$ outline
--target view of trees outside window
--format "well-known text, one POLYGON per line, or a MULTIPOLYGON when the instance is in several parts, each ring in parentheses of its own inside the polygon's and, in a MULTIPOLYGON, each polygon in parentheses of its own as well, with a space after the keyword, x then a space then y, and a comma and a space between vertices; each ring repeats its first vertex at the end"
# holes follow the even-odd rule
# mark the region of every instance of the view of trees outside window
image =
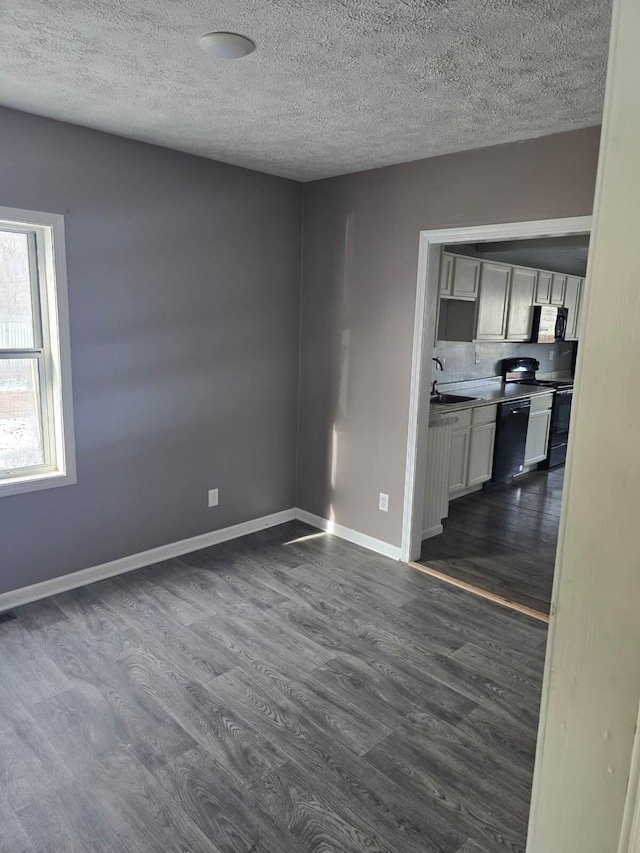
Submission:
POLYGON ((9 351, 29 349, 35 347, 34 321, 28 238, 26 234, 0 230, 0 472, 45 464, 41 424, 38 370, 40 361, 37 357, 13 357, 9 351))

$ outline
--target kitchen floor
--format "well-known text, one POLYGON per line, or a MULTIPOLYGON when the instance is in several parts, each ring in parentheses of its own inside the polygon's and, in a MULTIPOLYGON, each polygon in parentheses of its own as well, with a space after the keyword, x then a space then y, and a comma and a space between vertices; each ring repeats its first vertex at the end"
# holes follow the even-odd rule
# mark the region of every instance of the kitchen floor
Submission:
POLYGON ((452 501, 449 506, 449 517, 444 519, 444 534, 423 541, 420 562, 444 574, 545 614, 549 614, 550 608, 565 467, 561 466, 551 471, 535 471, 513 480, 509 484, 489 485, 482 490, 452 501))
MULTIPOLYGON (((302 524, 294 522, 18 608, 15 620, 0 624, 0 850, 22 851, 241 853, 318 853, 330 850, 375 853, 523 853, 525 845, 547 626, 302 524)), ((509 515, 496 494, 491 500, 497 514, 509 515)))

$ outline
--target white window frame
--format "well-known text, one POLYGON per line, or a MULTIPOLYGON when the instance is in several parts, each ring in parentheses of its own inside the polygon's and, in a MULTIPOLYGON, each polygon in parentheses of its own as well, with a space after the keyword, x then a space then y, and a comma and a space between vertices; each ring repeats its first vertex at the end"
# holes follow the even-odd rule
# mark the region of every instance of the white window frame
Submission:
POLYGON ((32 349, 0 349, 0 358, 30 358, 39 360, 41 415, 45 454, 45 465, 0 472, 0 497, 76 483, 76 473, 71 374, 70 338, 68 306, 64 218, 61 214, 44 213, 0 206, 0 230, 10 230, 28 234, 32 273, 32 293, 34 300, 34 324, 41 329, 41 338, 32 349))

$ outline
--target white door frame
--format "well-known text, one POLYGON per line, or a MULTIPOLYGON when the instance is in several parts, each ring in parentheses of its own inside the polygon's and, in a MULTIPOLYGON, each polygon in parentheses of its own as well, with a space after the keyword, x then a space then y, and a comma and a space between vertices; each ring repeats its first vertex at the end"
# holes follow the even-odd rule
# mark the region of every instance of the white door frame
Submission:
POLYGON ((437 315, 440 248, 446 244, 466 243, 565 236, 591 232, 592 216, 566 218, 447 228, 420 232, 419 252, 411 376, 401 552, 401 560, 407 562, 419 557, 423 524, 426 475, 426 455, 429 398, 425 383, 430 384, 431 372, 430 368, 437 315))

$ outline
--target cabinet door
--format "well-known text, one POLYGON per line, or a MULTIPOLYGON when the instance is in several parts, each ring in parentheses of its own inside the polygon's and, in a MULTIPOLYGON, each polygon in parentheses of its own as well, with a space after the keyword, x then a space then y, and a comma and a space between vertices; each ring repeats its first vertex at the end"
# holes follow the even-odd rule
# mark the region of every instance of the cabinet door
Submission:
POLYGON ((454 298, 459 299, 475 300, 477 298, 479 277, 480 273, 480 261, 474 259, 461 257, 455 257, 453 269, 452 280, 451 294, 454 298))
POLYGON ((467 473, 469 450, 469 446, 470 428, 461 430, 457 430, 452 433, 451 446, 449 476, 449 492, 451 493, 466 488, 467 482, 467 473))
POLYGON ((552 280, 552 274, 542 271, 538 271, 535 299, 535 304, 540 305, 547 305, 551 303, 552 280))
POLYGON ((548 410, 531 413, 529 418, 525 448, 525 456, 524 465, 530 465, 542 461, 546 458, 547 454, 549 434, 551 418, 551 409, 548 410))
POLYGON ((507 266, 484 261, 482 265, 476 323, 476 330, 475 339, 481 341, 494 341, 505 340, 506 330, 506 320, 511 268, 507 266))
POLYGON ((493 461, 496 426, 496 422, 475 426, 471 430, 467 482, 468 486, 472 486, 483 483, 491 479, 493 467, 493 461))
POLYGON ((563 306, 564 302, 564 294, 566 282, 566 275, 553 274, 552 278, 551 297, 551 305, 563 306))
POLYGON ((582 279, 572 276, 567 276, 564 297, 564 306, 568 309, 567 326, 565 337, 566 340, 577 340, 579 329, 579 312, 582 288, 582 279))
POLYGON ((451 296, 452 279, 453 256, 443 253, 441 257, 439 284, 439 291, 441 296, 451 296))
POLYGON ((534 293, 537 282, 537 274, 536 270, 514 268, 512 272, 507 323, 507 340, 514 341, 529 341, 532 327, 534 293))

